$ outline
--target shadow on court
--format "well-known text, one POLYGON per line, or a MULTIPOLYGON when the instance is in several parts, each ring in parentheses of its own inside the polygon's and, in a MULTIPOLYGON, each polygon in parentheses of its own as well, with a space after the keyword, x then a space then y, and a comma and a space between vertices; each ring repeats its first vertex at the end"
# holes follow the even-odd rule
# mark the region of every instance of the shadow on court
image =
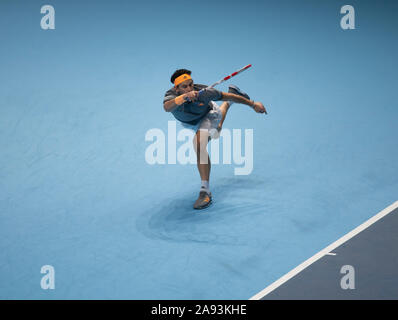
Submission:
MULTIPOLYGON (((263 215, 267 213, 267 206, 264 202, 264 198, 260 199, 256 198, 254 194, 261 185, 264 189, 265 182, 261 180, 247 177, 235 177, 222 179, 212 188, 213 202, 211 206, 202 210, 194 210, 192 206, 198 195, 197 190, 171 195, 174 197, 169 200, 157 201, 137 219, 136 227, 141 232, 148 237, 155 238, 167 241, 204 243, 218 245, 246 245, 239 237, 240 230, 236 230, 240 222, 251 221, 250 217, 258 215, 263 215)), ((239 225, 244 228, 242 224, 239 225)))

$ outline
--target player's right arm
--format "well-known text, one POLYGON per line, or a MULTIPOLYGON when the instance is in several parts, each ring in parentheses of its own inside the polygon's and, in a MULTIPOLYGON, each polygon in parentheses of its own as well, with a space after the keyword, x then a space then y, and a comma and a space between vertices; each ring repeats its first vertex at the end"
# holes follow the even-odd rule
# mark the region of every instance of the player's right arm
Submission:
POLYGON ((167 112, 171 112, 178 107, 187 101, 187 99, 188 99, 193 102, 194 101, 197 99, 198 95, 198 91, 191 91, 187 93, 186 93, 176 97, 176 98, 168 100, 169 101, 164 102, 164 110, 167 112))

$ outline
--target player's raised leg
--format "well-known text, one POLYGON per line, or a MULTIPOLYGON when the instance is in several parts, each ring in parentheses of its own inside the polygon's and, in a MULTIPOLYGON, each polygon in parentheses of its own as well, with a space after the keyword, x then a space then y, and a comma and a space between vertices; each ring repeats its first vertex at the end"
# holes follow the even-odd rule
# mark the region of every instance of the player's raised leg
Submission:
MULTIPOLYGON (((218 131, 221 131, 223 124, 230 106, 234 103, 231 101, 224 101, 220 107, 220 109, 222 113, 222 118, 218 126, 218 131)), ((249 100, 250 100, 250 97, 245 93, 241 91, 238 87, 234 85, 230 85, 228 91, 230 93, 231 93, 242 96, 249 100)))

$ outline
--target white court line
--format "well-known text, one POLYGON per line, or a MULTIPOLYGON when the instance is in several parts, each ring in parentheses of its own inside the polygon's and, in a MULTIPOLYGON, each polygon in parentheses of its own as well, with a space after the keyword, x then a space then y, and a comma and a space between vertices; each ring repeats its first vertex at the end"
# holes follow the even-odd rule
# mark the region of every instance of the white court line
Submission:
POLYGON ((334 249, 350 239, 370 226, 394 210, 398 208, 398 201, 397 201, 391 205, 380 212, 359 226, 336 241, 307 260, 264 289, 249 299, 250 300, 259 300, 305 269, 310 265, 324 256, 332 252, 334 249))

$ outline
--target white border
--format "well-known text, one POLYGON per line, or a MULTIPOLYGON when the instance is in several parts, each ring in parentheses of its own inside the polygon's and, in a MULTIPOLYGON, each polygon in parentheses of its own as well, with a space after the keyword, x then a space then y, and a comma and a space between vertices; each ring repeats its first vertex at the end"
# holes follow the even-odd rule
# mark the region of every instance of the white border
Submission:
POLYGON ((398 208, 398 200, 356 228, 339 239, 304 262, 289 272, 255 295, 248 300, 259 300, 305 269, 310 265, 324 256, 330 253, 337 247, 341 245, 379 220, 394 210, 398 208))

